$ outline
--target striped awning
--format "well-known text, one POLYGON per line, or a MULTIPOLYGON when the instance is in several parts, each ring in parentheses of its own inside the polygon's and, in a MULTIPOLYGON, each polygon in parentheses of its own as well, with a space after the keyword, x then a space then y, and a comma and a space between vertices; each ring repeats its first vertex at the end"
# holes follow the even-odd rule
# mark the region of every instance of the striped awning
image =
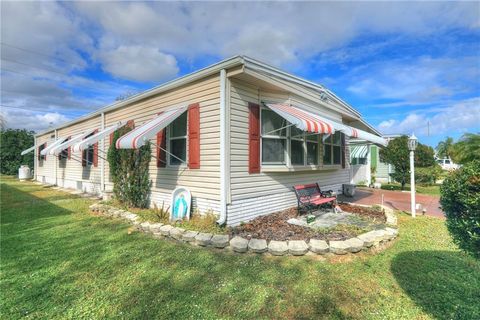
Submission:
POLYGON ((266 104, 269 108, 294 125, 298 128, 304 131, 312 133, 320 133, 333 134, 335 130, 332 122, 324 118, 291 105, 283 104, 266 104))
POLYGON ((67 141, 59 145, 53 149, 52 149, 51 153, 57 156, 64 150, 73 145, 84 139, 87 136, 96 130, 97 129, 90 129, 86 131, 73 137, 67 141))
POLYGON ((59 138, 53 142, 43 149, 40 153, 40 155, 54 154, 51 152, 53 152, 52 150, 64 142, 66 138, 59 138))
POLYGON ((160 131, 166 127, 177 118, 187 110, 188 106, 183 106, 177 108, 166 111, 161 113, 156 117, 152 120, 145 123, 141 126, 129 132, 123 136, 119 138, 116 142, 116 149, 137 149, 144 145, 148 141, 152 138, 160 131))
POLYGON ((80 141, 73 146, 72 151, 75 152, 83 151, 85 149, 101 140, 111 133, 115 131, 126 124, 126 122, 119 122, 97 133, 92 136, 80 141))
POLYGON ((318 114, 307 111, 292 105, 273 103, 266 103, 265 105, 282 117, 300 129, 307 132, 314 133, 332 134, 336 131, 340 131, 351 138, 362 139, 381 145, 386 146, 388 141, 380 137, 335 121, 327 119, 318 114))
POLYGON ((21 154, 22 156, 29 153, 29 152, 33 152, 31 151, 35 150, 35 146, 33 146, 27 149, 22 151, 21 154))
POLYGON ((366 158, 368 153, 368 146, 366 145, 352 145, 354 146, 350 146, 350 157, 351 159, 358 158, 366 158))

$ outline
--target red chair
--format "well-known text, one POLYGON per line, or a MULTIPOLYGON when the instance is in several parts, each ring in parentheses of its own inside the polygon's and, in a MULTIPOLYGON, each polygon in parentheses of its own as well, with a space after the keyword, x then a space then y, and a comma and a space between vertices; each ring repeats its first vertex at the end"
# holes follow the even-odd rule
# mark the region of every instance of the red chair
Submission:
POLYGON ((310 184, 302 185, 297 185, 293 187, 297 198, 298 206, 298 210, 300 214, 303 211, 309 212, 322 206, 331 206, 334 212, 336 212, 337 198, 333 191, 331 190, 324 192, 321 191, 318 183, 314 183, 310 184))

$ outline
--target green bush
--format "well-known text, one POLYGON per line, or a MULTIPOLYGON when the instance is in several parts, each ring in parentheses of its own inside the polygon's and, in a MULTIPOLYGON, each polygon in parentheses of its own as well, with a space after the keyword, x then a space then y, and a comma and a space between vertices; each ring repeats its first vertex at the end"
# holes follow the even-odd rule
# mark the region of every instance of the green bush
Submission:
POLYGON ((151 158, 151 149, 148 143, 136 150, 128 149, 116 149, 115 144, 118 138, 131 130, 128 126, 124 126, 114 133, 113 141, 108 151, 107 156, 110 168, 110 172, 114 185, 113 191, 116 199, 127 206, 132 207, 145 208, 149 206, 149 199, 151 184, 149 177, 149 165, 151 158))
POLYGON ((451 173, 444 181, 440 189, 441 195, 440 202, 447 218, 447 227, 453 238, 460 248, 472 254, 480 259, 480 161, 476 160, 456 171, 451 173))
POLYGON ((421 167, 415 168, 415 181, 418 183, 426 185, 432 185, 442 176, 443 172, 442 168, 437 164, 434 165, 429 167, 425 167, 423 168, 421 167))
POLYGON ((22 156, 20 152, 34 145, 34 132, 21 129, 8 129, 4 131, 0 131, 0 170, 2 174, 13 175, 17 175, 21 165, 28 165, 33 171, 34 165, 34 151, 22 156))

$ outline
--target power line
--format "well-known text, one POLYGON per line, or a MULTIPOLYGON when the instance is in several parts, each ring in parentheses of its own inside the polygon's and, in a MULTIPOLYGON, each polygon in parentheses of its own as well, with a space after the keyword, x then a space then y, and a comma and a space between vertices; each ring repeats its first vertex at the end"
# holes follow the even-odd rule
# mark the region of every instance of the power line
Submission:
POLYGON ((67 74, 57 71, 45 68, 43 68, 33 65, 18 61, 13 59, 9 59, 4 57, 1 57, 1 59, 7 61, 23 65, 35 68, 42 70, 59 74, 63 76, 66 76, 67 74))
POLYGON ((22 48, 14 45, 9 44, 4 42, 0 42, 1 45, 9 47, 26 52, 27 52, 38 55, 54 59, 70 65, 75 66, 79 68, 82 68, 82 66, 73 63, 66 60, 62 58, 50 55, 36 51, 29 49, 22 48))
POLYGON ((47 110, 43 109, 44 110, 39 109, 29 108, 17 106, 12 106, 1 104, 0 105, 0 106, 4 108, 19 109, 23 110, 30 111, 45 112, 47 110))

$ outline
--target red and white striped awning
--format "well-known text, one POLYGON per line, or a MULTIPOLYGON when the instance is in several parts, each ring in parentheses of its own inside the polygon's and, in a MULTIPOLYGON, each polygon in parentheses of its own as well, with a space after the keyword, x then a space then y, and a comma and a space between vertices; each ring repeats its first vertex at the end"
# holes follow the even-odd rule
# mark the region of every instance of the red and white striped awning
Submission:
POLYGON ((67 139, 65 138, 61 138, 61 137, 59 138, 50 144, 41 151, 40 154, 41 155, 53 154, 53 152, 52 150, 61 144, 67 139))
POLYGON ((145 123, 141 126, 129 132, 123 136, 119 138, 116 142, 116 149, 137 149, 144 145, 148 141, 152 138, 161 130, 166 127, 183 113, 187 110, 188 106, 183 106, 178 108, 173 109, 160 113, 157 117, 152 120, 145 123))
POLYGON ((88 130, 75 136, 54 148, 52 149, 50 153, 57 156, 64 150, 73 145, 77 143, 96 130, 97 129, 90 129, 88 130))
POLYGON ((318 133, 333 134, 335 130, 332 122, 324 118, 291 105, 283 104, 266 104, 269 108, 294 125, 298 128, 304 131, 312 133, 318 133))
POLYGON ((376 144, 386 146, 387 144, 386 140, 376 135, 349 126, 338 122, 327 119, 319 115, 299 108, 291 105, 285 104, 268 103, 265 105, 301 130, 312 133, 332 134, 336 131, 340 131, 351 138, 367 140, 376 144))
POLYGON ((73 146, 72 151, 75 152, 83 151, 85 149, 101 140, 111 133, 115 131, 126 124, 126 122, 119 122, 114 125, 107 128, 97 133, 92 136, 80 141, 73 146))

